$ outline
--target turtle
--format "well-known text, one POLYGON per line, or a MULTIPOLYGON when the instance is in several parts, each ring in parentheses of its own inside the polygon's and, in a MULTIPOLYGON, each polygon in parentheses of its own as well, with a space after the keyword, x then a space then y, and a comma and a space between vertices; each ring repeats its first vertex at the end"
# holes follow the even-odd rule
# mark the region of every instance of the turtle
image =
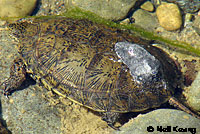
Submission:
POLYGON ((30 75, 34 79, 48 89, 59 95, 67 98, 76 103, 95 111, 102 113, 102 120, 106 121, 109 126, 118 130, 114 125, 120 114, 130 112, 139 112, 151 108, 155 108, 168 101, 195 116, 192 112, 174 98, 174 91, 177 86, 177 82, 180 76, 180 72, 178 67, 174 60, 166 53, 162 50, 152 45, 152 41, 131 34, 124 30, 96 23, 86 19, 76 19, 64 17, 57 17, 55 18, 34 18, 27 20, 22 20, 7 24, 10 30, 12 35, 18 42, 17 48, 20 56, 15 59, 10 69, 10 77, 1 84, 4 94, 7 96, 21 85, 26 78, 26 75, 30 75))

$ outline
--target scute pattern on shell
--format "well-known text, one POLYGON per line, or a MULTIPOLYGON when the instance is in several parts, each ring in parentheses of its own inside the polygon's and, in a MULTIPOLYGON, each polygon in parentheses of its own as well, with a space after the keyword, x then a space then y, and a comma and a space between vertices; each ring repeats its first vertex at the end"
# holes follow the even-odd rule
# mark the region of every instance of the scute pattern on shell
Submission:
POLYGON ((167 60, 168 58, 164 53, 162 56, 163 51, 149 45, 149 41, 147 41, 135 36, 131 36, 126 32, 113 28, 91 22, 87 20, 78 20, 62 17, 52 19, 47 18, 45 19, 35 19, 31 22, 19 22, 9 25, 12 30, 13 28, 13 35, 19 39, 19 51, 26 64, 27 72, 32 73, 34 78, 40 79, 44 86, 54 91, 63 96, 65 96, 75 102, 90 108, 96 111, 104 112, 109 111, 114 112, 118 112, 141 111, 149 108, 156 107, 165 102, 172 96, 172 87, 169 83, 174 81, 176 76, 172 62, 167 60), (121 62, 117 62, 119 59, 114 50, 114 45, 118 42, 130 42, 140 44, 161 61, 163 67, 167 65, 167 70, 163 72, 169 75, 163 77, 169 80, 168 87, 163 86, 162 83, 155 83, 152 85, 143 85, 136 82, 131 75, 127 66, 121 62), (164 62, 165 59, 166 65, 164 62))

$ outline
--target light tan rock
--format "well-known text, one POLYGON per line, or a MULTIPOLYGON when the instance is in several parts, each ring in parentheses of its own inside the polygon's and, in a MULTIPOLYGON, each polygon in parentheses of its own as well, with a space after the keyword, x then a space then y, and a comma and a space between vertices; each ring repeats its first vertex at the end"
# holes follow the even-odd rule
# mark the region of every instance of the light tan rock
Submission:
POLYGON ((37 0, 0 0, 0 17, 23 17, 31 14, 34 9, 36 5, 37 0))
POLYGON ((171 31, 176 30, 180 28, 182 24, 182 20, 181 13, 177 5, 172 3, 166 3, 162 4, 157 8, 156 13, 157 16, 160 24, 163 28, 169 31, 171 31))
POLYGON ((198 72, 198 73, 195 80, 193 82, 190 88, 189 87, 189 91, 185 93, 185 95, 188 101, 188 104, 195 110, 199 112, 200 112, 200 84, 199 86, 200 80, 200 72, 198 72))
POLYGON ((154 9, 154 8, 153 4, 149 1, 145 2, 144 4, 142 4, 140 8, 144 10, 152 12, 154 9))

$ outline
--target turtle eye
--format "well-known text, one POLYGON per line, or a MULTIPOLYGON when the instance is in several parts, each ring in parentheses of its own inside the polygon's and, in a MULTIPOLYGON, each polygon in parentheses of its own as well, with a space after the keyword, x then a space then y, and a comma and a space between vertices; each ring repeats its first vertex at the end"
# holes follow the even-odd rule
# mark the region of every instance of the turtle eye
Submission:
POLYGON ((23 37, 23 35, 26 30, 28 23, 27 22, 23 22, 19 23, 21 22, 15 22, 17 23, 8 24, 8 29, 11 31, 12 35, 13 35, 18 38, 21 37, 23 37))
POLYGON ((16 65, 20 65, 19 62, 15 62, 16 65))

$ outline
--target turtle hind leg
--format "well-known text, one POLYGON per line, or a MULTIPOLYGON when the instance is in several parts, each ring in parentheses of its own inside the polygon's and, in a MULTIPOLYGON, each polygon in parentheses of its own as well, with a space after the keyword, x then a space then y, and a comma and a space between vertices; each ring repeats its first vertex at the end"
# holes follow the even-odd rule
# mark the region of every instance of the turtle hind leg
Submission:
POLYGON ((169 103, 175 107, 176 107, 189 114, 199 119, 200 119, 200 116, 194 113, 188 108, 179 102, 176 98, 172 97, 169 99, 169 103))
POLYGON ((119 128, 114 126, 115 123, 119 117, 119 113, 111 112, 105 112, 104 114, 103 112, 102 120, 107 122, 108 126, 109 126, 114 129, 117 130, 121 130, 119 128))
POLYGON ((25 66, 22 59, 20 58, 16 58, 13 63, 10 69, 10 77, 1 84, 1 86, 3 89, 4 95, 8 96, 8 95, 12 94, 10 93, 12 92, 18 88, 26 78, 26 71, 25 66))

